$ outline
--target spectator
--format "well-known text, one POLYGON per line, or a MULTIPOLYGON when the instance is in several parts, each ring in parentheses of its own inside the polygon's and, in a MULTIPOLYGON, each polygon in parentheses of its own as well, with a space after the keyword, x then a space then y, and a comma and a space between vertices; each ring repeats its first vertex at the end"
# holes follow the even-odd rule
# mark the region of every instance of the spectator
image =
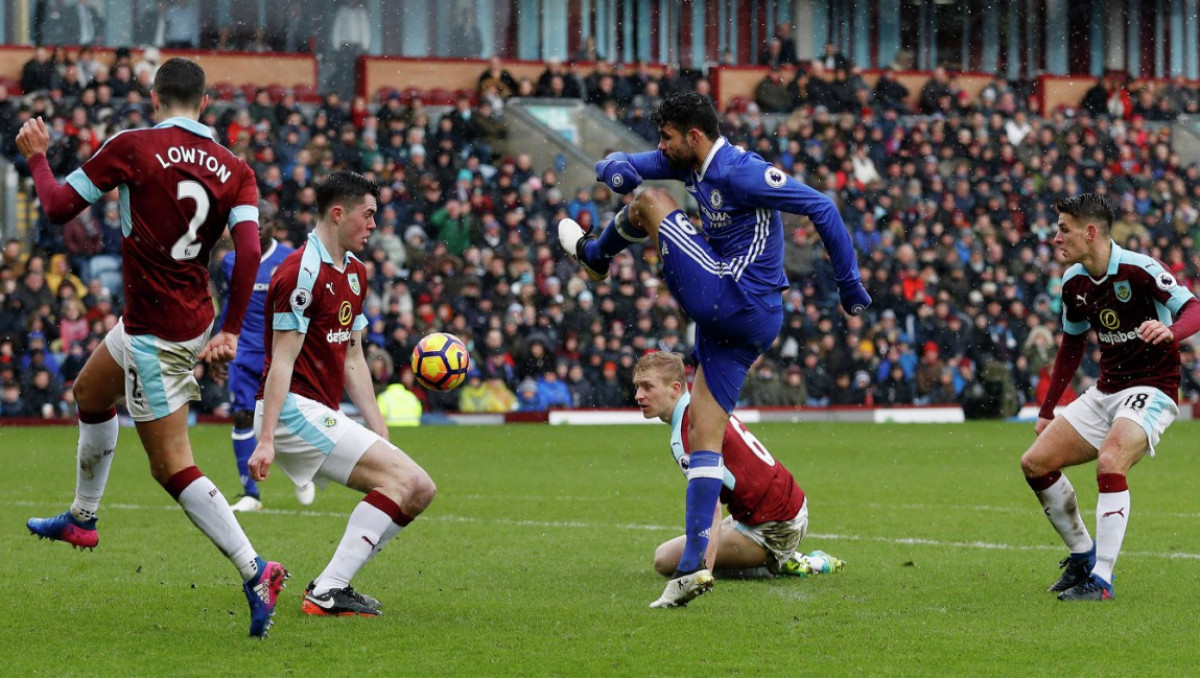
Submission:
POLYGON ((777 70, 786 64, 790 65, 792 60, 786 60, 783 55, 783 42, 777 37, 771 37, 767 42, 759 54, 758 64, 772 70, 777 70))
POLYGON ((783 81, 782 74, 778 68, 772 67, 756 87, 754 99, 761 111, 768 114, 783 113, 792 111, 792 97, 783 81))
POLYGON ((797 62, 797 57, 795 40, 792 36, 792 25, 788 22, 782 22, 777 25, 774 37, 780 41, 780 50, 779 57, 782 63, 787 64, 797 62))
POLYGON ((16 418, 29 416, 29 412, 26 404, 21 395, 21 389, 19 385, 15 380, 10 379, 5 381, 0 389, 0 418, 16 418))
POLYGON ((420 425, 423 408, 422 404, 418 397, 407 387, 401 381, 397 380, 387 386, 377 397, 381 413, 388 427, 414 427, 420 425))
POLYGON ((61 404, 62 393, 50 371, 44 368, 40 368, 33 371, 31 380, 27 388, 23 390, 22 397, 25 403, 25 407, 28 415, 48 419, 53 419, 60 416, 59 408, 61 404))
POLYGON ((477 82, 477 91, 481 96, 487 87, 494 87, 502 100, 506 100, 518 93, 519 85, 517 81, 509 71, 505 69, 499 57, 494 56, 489 59, 488 66, 480 75, 477 82))
POLYGON ((798 365, 791 365, 785 370, 784 387, 784 391, 786 395, 784 405, 795 407, 806 406, 809 402, 807 387, 804 380, 803 373, 803 369, 798 365))
POLYGON ((831 42, 827 42, 824 47, 823 52, 820 59, 823 64, 826 71, 835 72, 842 70, 849 70, 852 64, 845 54, 838 49, 835 43, 831 42))
POLYGON ((952 94, 949 82, 949 76, 943 67, 936 67, 920 93, 919 109, 921 113, 929 115, 947 111, 952 94))
POLYGON ((538 389, 537 382, 530 378, 526 378, 520 383, 517 393, 517 410, 524 412, 533 412, 544 411, 548 409, 548 405, 538 389))
POLYGON ((775 364, 768 358, 760 358, 756 366, 752 368, 750 377, 748 377, 743 388, 742 398, 748 407, 773 407, 787 405, 789 399, 788 394, 778 375, 775 364))
POLYGON ((27 94, 49 91, 55 85, 58 78, 49 48, 40 45, 35 48, 33 56, 23 65, 20 80, 21 91, 27 94))
POLYGON ((594 63, 604 61, 604 57, 598 50, 596 40, 594 36, 588 36, 585 40, 583 46, 572 56, 572 61, 579 62, 587 62, 594 63))

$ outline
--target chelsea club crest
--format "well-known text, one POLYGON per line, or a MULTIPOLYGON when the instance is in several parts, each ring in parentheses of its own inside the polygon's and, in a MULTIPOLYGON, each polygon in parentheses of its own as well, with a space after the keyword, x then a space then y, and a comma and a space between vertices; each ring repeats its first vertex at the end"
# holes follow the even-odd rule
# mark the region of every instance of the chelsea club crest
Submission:
POLYGON ((723 197, 719 190, 713 189, 709 195, 709 200, 710 204, 713 209, 720 209, 723 203, 723 197))
POLYGON ((360 294, 360 287, 359 278, 357 273, 351 273, 348 277, 348 282, 353 294, 358 295, 360 294))
POLYGON ((1118 301, 1123 302, 1128 302, 1132 295, 1129 281, 1119 281, 1114 284, 1114 292, 1118 301))

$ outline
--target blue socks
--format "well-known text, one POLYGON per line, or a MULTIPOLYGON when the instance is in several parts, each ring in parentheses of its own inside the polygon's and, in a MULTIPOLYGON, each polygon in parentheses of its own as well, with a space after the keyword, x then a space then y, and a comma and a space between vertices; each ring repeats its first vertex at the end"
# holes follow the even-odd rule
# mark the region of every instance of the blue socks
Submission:
POLYGON ((709 541, 709 533, 723 483, 724 469, 721 455, 717 452, 702 450, 691 452, 688 473, 688 483, 686 492, 685 533, 686 539, 683 553, 676 571, 676 576, 693 572, 704 567, 704 557, 709 541))
POLYGON ((583 255, 589 265, 603 270, 607 270, 608 265, 615 256, 628 247, 630 243, 641 242, 646 239, 647 234, 636 227, 627 218, 626 208, 622 208, 608 225, 603 229, 595 240, 588 240, 583 243, 583 255))
POLYGON ((257 442, 252 428, 240 429, 235 427, 232 434, 233 448, 236 460, 238 471, 244 494, 259 498, 259 492, 256 481, 251 478, 248 467, 248 462, 256 447, 257 442))

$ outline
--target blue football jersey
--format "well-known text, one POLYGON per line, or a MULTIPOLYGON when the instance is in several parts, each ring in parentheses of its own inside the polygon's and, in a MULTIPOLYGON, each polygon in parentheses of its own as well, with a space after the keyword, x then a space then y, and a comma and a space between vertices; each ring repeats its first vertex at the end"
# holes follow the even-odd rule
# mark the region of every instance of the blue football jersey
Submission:
MULTIPOLYGON (((252 293, 244 318, 241 332, 239 336, 236 362, 243 363, 249 358, 257 360, 260 364, 266 352, 263 343, 265 324, 265 305, 271 278, 277 267, 292 253, 294 249, 273 240, 267 249, 262 253, 252 293)), ((221 267, 227 290, 232 276, 235 254, 230 252, 223 257, 221 267)), ((226 298, 218 326, 223 322, 228 302, 226 298)))
POLYGON ((713 250, 726 263, 724 274, 733 276, 752 294, 766 294, 786 289, 788 284, 783 267, 784 238, 780 211, 808 216, 817 229, 834 265, 837 281, 841 283, 859 280, 857 259, 848 231, 834 203, 827 196, 800 182, 754 153, 742 150, 719 137, 699 171, 674 169, 659 150, 634 154, 614 153, 608 157, 629 161, 644 179, 674 179, 682 182, 699 205, 703 232, 713 250))

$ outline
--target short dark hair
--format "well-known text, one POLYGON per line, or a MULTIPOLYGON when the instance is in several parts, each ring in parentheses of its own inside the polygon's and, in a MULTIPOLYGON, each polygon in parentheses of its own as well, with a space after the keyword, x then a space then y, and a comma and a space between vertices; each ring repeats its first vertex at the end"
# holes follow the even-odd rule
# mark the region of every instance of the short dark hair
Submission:
POLYGON ((719 120, 712 102, 705 96, 693 91, 672 93, 664 98, 656 108, 651 117, 652 122, 658 126, 670 124, 682 132, 686 132, 693 128, 698 129, 711 140, 715 140, 719 135, 719 120))
POLYGON ((380 189, 377 183, 360 174, 345 170, 332 172, 327 179, 315 186, 316 199, 319 217, 324 217, 332 206, 339 204, 345 207, 356 204, 365 196, 369 194, 374 196, 378 202, 380 195, 380 189))
POLYGON ((158 68, 153 85, 153 91, 157 93, 161 106, 166 107, 185 105, 189 107, 199 107, 205 94, 206 80, 205 72, 198 64, 187 59, 176 57, 167 60, 158 68))
POLYGON ((1095 193, 1084 193, 1076 196, 1062 198, 1056 203, 1055 208, 1060 214, 1066 214, 1074 218, 1086 221, 1095 221, 1102 227, 1102 231, 1106 234, 1110 231, 1115 218, 1115 212, 1111 202, 1105 196, 1095 193))

